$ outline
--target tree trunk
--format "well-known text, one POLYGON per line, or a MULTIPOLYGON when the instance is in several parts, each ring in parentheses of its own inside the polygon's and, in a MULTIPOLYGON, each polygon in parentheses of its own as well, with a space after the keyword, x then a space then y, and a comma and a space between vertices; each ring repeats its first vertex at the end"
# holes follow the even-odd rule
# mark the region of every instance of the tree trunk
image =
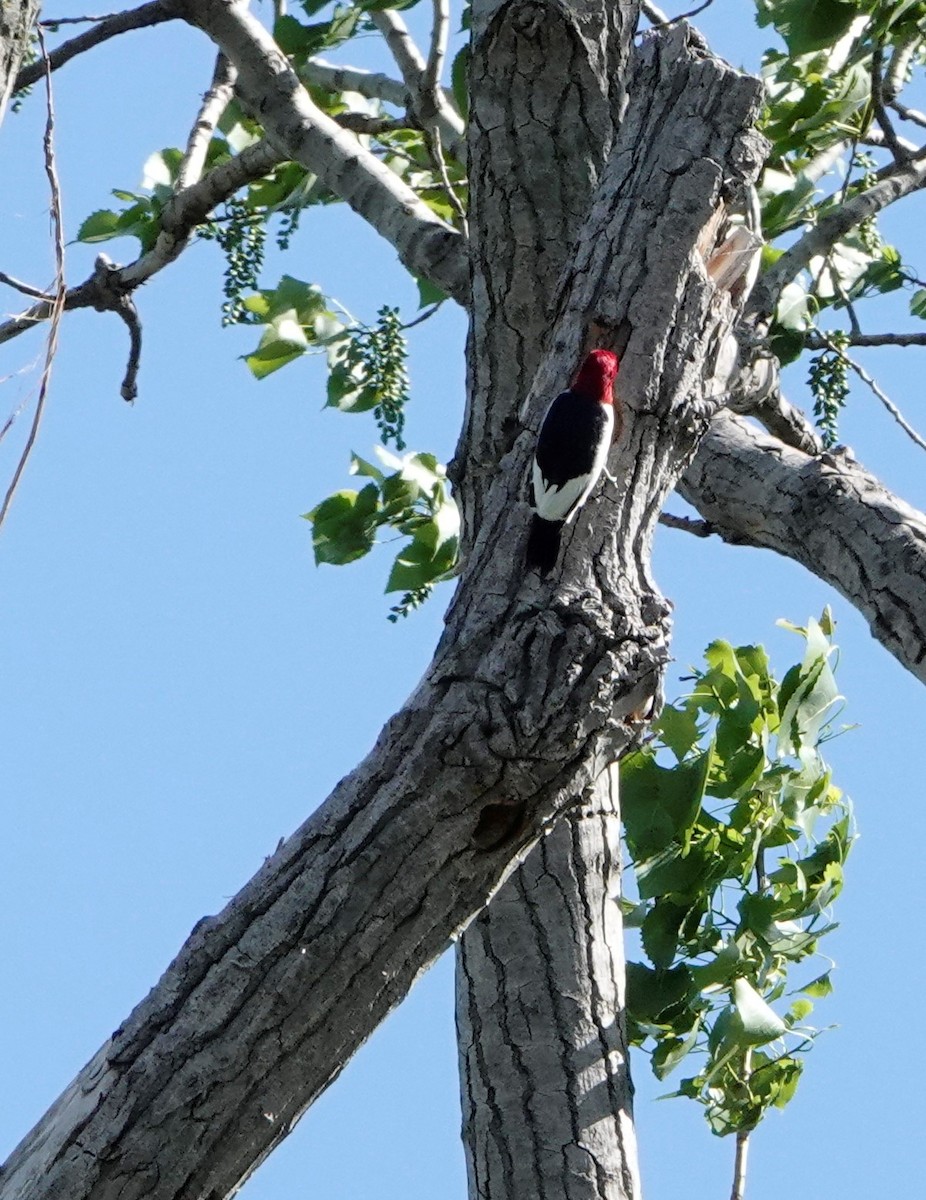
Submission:
POLYGON ((30 36, 39 8, 38 0, 0 0, 0 124, 3 119, 23 57, 30 44, 30 36))
MULTIPOLYGON (((108 1200, 220 1197, 230 1194, 278 1143, 420 973, 472 918, 535 839, 577 797, 588 805, 597 781, 635 737, 659 690, 668 651, 667 606, 652 585, 648 566, 652 533, 661 506, 716 408, 724 380, 717 373, 740 300, 711 281, 707 263, 725 233, 727 207, 756 176, 762 148, 753 131, 760 85, 707 57, 681 28, 647 43, 638 63, 632 102, 555 300, 556 320, 531 386, 507 363, 508 384, 498 401, 513 407, 526 391, 523 426, 492 473, 463 461, 464 488, 483 488, 467 510, 481 514, 434 662, 410 701, 386 726, 373 751, 218 917, 202 921, 164 977, 14 1153, 0 1179, 0 1196, 108 1200), (610 462, 616 474, 577 520, 566 541, 562 575, 544 582, 522 570, 529 516, 522 492, 537 425, 548 399, 568 380, 587 347, 597 343, 621 348, 625 430, 610 462)), ((591 1010, 597 1037, 607 1021, 604 1007, 591 1010)), ((475 276, 485 273, 485 258, 475 257, 475 276)), ((482 410, 470 396, 471 419, 482 410)))
POLYGON ((565 814, 465 933, 457 954, 457 1014, 463 1099, 463 1126, 471 1197, 501 1200, 534 1197, 538 1200, 633 1200, 640 1195, 624 1022, 624 968, 619 897, 621 849, 616 765, 610 770, 592 805, 581 805, 565 814))
MULTIPOLYGON (((592 820, 582 811, 566 815, 462 937, 457 954, 457 1018, 460 1035, 462 1106, 471 1200, 521 1200, 565 1196, 572 1200, 637 1200, 640 1189, 631 1111, 631 1090, 623 1029, 623 953, 620 915, 617 907, 619 812, 610 794, 600 793, 592 811, 609 815, 592 820)), ((629 107, 604 182, 619 163, 656 158, 665 141, 686 145, 686 135, 671 130, 672 97, 706 88, 710 69, 690 47, 674 61, 644 52, 631 81, 629 107)), ((507 314, 515 276, 499 238, 482 285, 493 300, 488 309, 503 316, 500 334, 490 323, 490 336, 509 343, 514 363, 531 355, 527 335, 515 347, 514 322, 507 314), (492 295, 493 280, 503 285, 492 295)), ((480 341, 472 334, 470 368, 477 403, 481 376, 497 384, 504 371, 479 359, 480 341)), ((622 239, 621 283, 633 294, 635 257, 629 247, 653 247, 648 237, 622 239)), ((474 85, 470 161, 478 164, 480 123, 474 85)), ((535 289, 535 326, 544 331, 544 289, 535 289)), ((522 330, 528 328, 526 297, 513 305, 522 330)), ((493 72, 499 79, 518 75, 511 61, 493 72)), ((705 95, 688 101, 701 112, 709 109, 713 101, 705 95)), ((614 63, 613 76, 626 80, 626 55, 614 63)), ((479 30, 474 27, 472 55, 480 62, 479 30)), ((731 82, 714 60, 717 86, 731 82)), ((479 176, 472 178, 473 202, 479 210, 479 176)), ((524 116, 516 107, 508 119, 517 129, 524 116)), ((517 239, 507 237, 508 254, 517 253, 517 239)), ((644 299, 640 294, 632 310, 636 320, 644 299)), ((544 227, 541 189, 537 226, 544 227)), ((618 378, 618 393, 624 395, 626 373, 618 378)), ((490 114, 484 126, 498 129, 490 114)))

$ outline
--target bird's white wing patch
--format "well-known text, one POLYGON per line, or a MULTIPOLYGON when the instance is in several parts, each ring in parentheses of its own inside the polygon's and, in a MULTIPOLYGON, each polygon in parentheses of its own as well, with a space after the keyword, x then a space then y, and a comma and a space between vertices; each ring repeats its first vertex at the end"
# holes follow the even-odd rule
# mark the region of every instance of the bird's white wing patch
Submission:
POLYGON ((549 483, 544 477, 535 458, 533 465, 534 510, 545 520, 569 522, 588 497, 598 480, 606 462, 612 439, 614 419, 613 411, 608 405, 606 426, 596 451, 591 471, 569 480, 560 487, 549 483))

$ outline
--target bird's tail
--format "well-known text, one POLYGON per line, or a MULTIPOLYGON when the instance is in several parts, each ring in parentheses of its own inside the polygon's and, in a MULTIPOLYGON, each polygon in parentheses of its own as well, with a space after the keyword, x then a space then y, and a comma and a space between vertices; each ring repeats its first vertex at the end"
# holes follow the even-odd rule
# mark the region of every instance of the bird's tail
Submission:
POLYGON ((534 514, 527 546, 526 563, 528 569, 536 568, 542 577, 546 577, 554 569, 558 556, 563 522, 546 520, 534 514))

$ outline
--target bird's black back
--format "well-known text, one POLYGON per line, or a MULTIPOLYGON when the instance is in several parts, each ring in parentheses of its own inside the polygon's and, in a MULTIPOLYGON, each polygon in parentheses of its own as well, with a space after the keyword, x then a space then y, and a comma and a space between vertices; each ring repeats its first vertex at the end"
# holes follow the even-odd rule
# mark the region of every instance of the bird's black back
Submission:
POLYGON ((598 400, 583 393, 566 390, 558 395, 551 404, 539 433, 535 454, 536 460, 544 479, 553 486, 561 486, 568 481, 591 472, 596 452, 607 421, 606 407, 598 400))

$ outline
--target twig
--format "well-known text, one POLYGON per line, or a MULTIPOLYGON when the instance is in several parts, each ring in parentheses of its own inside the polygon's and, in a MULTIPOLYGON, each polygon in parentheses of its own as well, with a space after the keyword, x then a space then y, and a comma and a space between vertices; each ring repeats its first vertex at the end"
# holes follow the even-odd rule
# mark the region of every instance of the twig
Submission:
POLYGON ((855 195, 819 219, 816 225, 798 239, 757 281, 748 304, 748 314, 752 317, 768 317, 773 312, 782 291, 815 257, 826 255, 840 238, 861 223, 906 195, 926 185, 926 151, 921 151, 907 162, 891 164, 877 173, 877 183, 855 195))
POLYGON ((926 450, 926 440, 908 423, 899 409, 881 388, 864 367, 845 353, 842 349, 825 336, 822 332, 820 336, 827 348, 840 357, 850 368, 869 388, 904 431, 919 448, 926 450))
POLYGON ((87 23, 95 23, 111 19, 115 16, 122 15, 117 13, 111 13, 95 16, 91 15, 85 16, 54 18, 43 19, 38 24, 44 29, 54 29, 61 25, 65 25, 87 23))
POLYGON ((895 99, 890 102, 890 107, 894 109, 903 120, 907 120, 920 126, 926 128, 926 115, 918 110, 909 107, 895 99))
POLYGON ((355 112, 347 112, 336 114, 333 118, 340 127, 358 134, 373 136, 383 133, 418 128, 409 118, 393 118, 385 116, 374 116, 367 114, 355 112))
POLYGON ((210 142, 218 122, 233 96, 237 72, 223 53, 218 52, 210 86, 205 94, 195 122, 190 132, 184 156, 179 166, 175 188, 178 192, 197 182, 202 175, 210 142))
POLYGON ((448 41, 450 14, 449 0, 432 0, 433 14, 433 21, 428 59, 423 74, 422 84, 424 89, 432 94, 435 110, 439 104, 438 92, 448 41))
MULTIPOLYGON (((247 183, 265 175, 283 160, 282 155, 268 141, 261 141, 247 148, 240 154, 216 167, 195 184, 171 198, 162 215, 162 230, 153 249, 126 266, 116 267, 103 255, 99 256, 93 274, 81 284, 66 291, 64 310, 90 307, 122 313, 126 295, 175 260, 183 250, 192 231, 217 205, 247 183)), ((0 343, 6 342, 53 315, 53 301, 43 299, 23 314, 0 325, 0 343)))
POLYGON ((38 299, 49 300, 54 299, 48 293, 16 279, 5 272, 0 271, 0 282, 5 284, 24 294, 38 299))
POLYGON ((669 18, 662 14, 663 20, 653 23, 654 29, 670 26, 698 15, 712 5, 713 0, 705 0, 699 6, 691 10, 669 18))
MULTIPOLYGON (((55 48, 48 56, 48 69, 54 71, 76 56, 121 33, 177 19, 180 14, 168 10, 159 0, 153 0, 137 8, 105 18, 95 27, 55 48)), ((21 68, 14 85, 14 91, 18 92, 38 81, 45 72, 45 64, 39 61, 21 68)))
POLYGON ((747 1166, 748 1153, 750 1134, 750 1130, 739 1130, 736 1135, 736 1144, 733 1187, 731 1193, 731 1200, 744 1200, 745 1194, 747 1166))
POLYGON ((876 120, 883 133, 888 147, 897 162, 907 162, 911 154, 901 145, 884 103, 882 70, 883 60, 883 42, 879 42, 873 49, 871 64, 871 91, 872 103, 876 120))
POLYGON ((468 236, 468 226, 466 212, 451 183, 443 155, 439 130, 436 126, 430 132, 425 132, 425 139, 432 159, 440 176, 442 184, 452 208, 459 218, 464 235, 468 236))
POLYGON ((675 515, 667 512, 661 512, 658 519, 659 523, 667 527, 687 532, 699 538, 708 538, 717 532, 709 522, 704 520, 675 515))
POLYGON ((116 310, 128 327, 130 339, 130 352, 123 381, 120 390, 121 397, 128 403, 133 403, 137 395, 137 379, 140 363, 142 339, 141 326, 136 307, 131 298, 127 296, 123 305, 116 310))
POLYGON ((43 142, 45 168, 51 195, 51 213, 56 267, 55 290, 43 369, 33 418, 27 439, 0 509, 0 528, 4 522, 36 441, 44 410, 51 374, 52 365, 57 351, 58 337, 66 292, 64 257, 64 232, 61 205, 61 197, 55 159, 54 142, 55 117, 51 81, 51 72, 42 29, 38 26, 37 35, 45 71, 46 93, 46 122, 43 142))
POLYGON ((443 301, 438 301, 424 312, 412 320, 401 325, 400 327, 403 332, 413 328, 423 323, 432 317, 440 308, 443 301))
MULTIPOLYGON (((882 333, 868 334, 857 332, 848 334, 848 344, 854 347, 873 347, 896 346, 902 347, 915 346, 926 346, 926 333, 882 333)), ((807 336, 807 348, 817 350, 828 348, 828 344, 825 338, 817 331, 811 331, 807 336)))

